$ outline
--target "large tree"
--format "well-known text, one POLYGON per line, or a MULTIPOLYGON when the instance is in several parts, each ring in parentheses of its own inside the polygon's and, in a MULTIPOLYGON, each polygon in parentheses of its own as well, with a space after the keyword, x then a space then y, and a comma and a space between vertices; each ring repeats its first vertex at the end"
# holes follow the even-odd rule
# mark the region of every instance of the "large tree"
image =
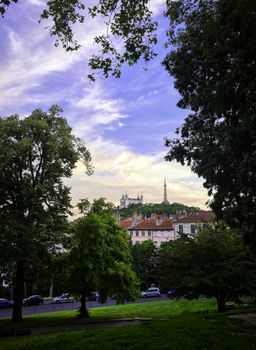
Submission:
POLYGON ((167 140, 166 144, 170 149, 166 159, 171 161, 175 159, 182 164, 188 164, 197 174, 205 179, 204 185, 213 199, 210 203, 218 218, 223 217, 224 212, 230 224, 242 227, 247 241, 254 247, 256 239, 256 222, 255 218, 256 206, 256 82, 256 65, 255 61, 256 53, 256 23, 255 19, 256 2, 248 0, 216 0, 200 1, 184 0, 175 2, 169 12, 171 23, 169 35, 173 50, 166 58, 164 62, 165 67, 175 79, 175 86, 181 95, 178 107, 191 110, 182 127, 177 130, 178 138, 171 140, 167 140))
POLYGON ((156 261, 157 257, 157 249, 152 240, 149 240, 144 242, 135 244, 131 246, 131 251, 133 260, 132 261, 133 270, 135 271, 140 281, 141 285, 141 289, 145 289, 151 286, 151 284, 157 284, 158 282, 157 269, 157 265, 156 261))
POLYGON ((61 109, 57 106, 52 106, 47 113, 39 109, 35 110, 27 117, 21 118, 17 115, 0 118, 0 248, 1 252, 0 259, 1 266, 13 266, 14 304, 12 321, 22 321, 22 303, 24 283, 24 276, 41 265, 51 246, 60 241, 60 234, 66 230, 66 217, 70 212, 70 189, 63 184, 63 178, 71 176, 76 163, 80 159, 84 161, 88 172, 91 172, 90 159, 90 154, 82 141, 74 136, 66 120, 60 116, 61 109))
POLYGON ((80 317, 88 317, 89 315, 86 305, 86 298, 94 291, 99 291, 100 297, 100 302, 105 302, 108 296, 115 296, 118 302, 123 302, 127 299, 134 300, 138 294, 138 283, 136 275, 132 270, 131 261, 131 257, 127 232, 122 229, 116 222, 112 212, 113 205, 101 198, 90 204, 87 200, 83 200, 79 205, 79 207, 85 215, 73 223, 73 241, 69 259, 69 285, 70 291, 80 297, 81 304, 80 311, 80 317))
POLYGON ((201 294, 216 298, 219 312, 225 311, 225 302, 230 301, 238 301, 241 296, 254 296, 256 289, 256 280, 255 276, 256 268, 256 263, 255 258, 249 250, 244 248, 241 234, 222 225, 217 225, 201 231, 193 237, 189 237, 184 235, 176 240, 165 243, 159 248, 158 257, 159 279, 162 286, 175 289, 176 296, 186 296, 193 299, 201 294))

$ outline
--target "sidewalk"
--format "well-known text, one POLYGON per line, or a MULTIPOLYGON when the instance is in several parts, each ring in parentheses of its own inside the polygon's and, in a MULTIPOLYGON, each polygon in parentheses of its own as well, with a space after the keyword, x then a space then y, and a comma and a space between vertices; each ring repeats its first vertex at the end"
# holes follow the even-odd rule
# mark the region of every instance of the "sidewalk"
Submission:
POLYGON ((150 318, 123 318, 119 319, 95 320, 82 320, 79 322, 69 324, 50 326, 35 328, 22 328, 13 330, 13 334, 7 334, 10 336, 19 336, 33 334, 39 334, 57 332, 76 330, 80 330, 84 329, 102 327, 121 327, 129 325, 139 325, 143 322, 153 320, 150 318))

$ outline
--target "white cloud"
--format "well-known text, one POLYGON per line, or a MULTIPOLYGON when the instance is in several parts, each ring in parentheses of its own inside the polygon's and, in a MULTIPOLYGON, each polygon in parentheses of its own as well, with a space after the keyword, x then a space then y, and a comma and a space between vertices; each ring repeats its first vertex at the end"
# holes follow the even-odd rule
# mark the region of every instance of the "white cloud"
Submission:
POLYGON ((76 169, 73 177, 66 182, 72 187, 72 193, 74 204, 81 198, 88 198, 91 200, 95 198, 104 197, 118 205, 122 192, 127 191, 130 196, 138 195, 137 193, 143 193, 145 202, 161 202, 163 197, 163 183, 165 176, 167 180, 168 196, 169 202, 180 202, 189 205, 198 206, 205 209, 205 203, 208 199, 206 191, 202 186, 202 182, 196 175, 192 174, 188 167, 183 167, 174 162, 170 163, 164 161, 163 154, 140 155, 132 152, 121 144, 115 144, 109 141, 99 138, 92 143, 88 144, 90 150, 92 154, 93 162, 95 166, 95 173, 91 177, 86 176, 84 166, 80 163, 76 169))

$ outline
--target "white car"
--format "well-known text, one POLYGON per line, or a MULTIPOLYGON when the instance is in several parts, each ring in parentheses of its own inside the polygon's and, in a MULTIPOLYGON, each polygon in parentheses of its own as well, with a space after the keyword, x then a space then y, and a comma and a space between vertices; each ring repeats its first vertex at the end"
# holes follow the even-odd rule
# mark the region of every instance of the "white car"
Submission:
POLYGON ((70 303, 74 302, 73 296, 72 298, 69 294, 63 294, 60 296, 54 297, 53 299, 53 303, 57 304, 64 303, 70 303))
POLYGON ((161 296, 160 289, 155 287, 150 287, 152 288, 148 288, 148 290, 144 292, 141 293, 141 297, 145 298, 148 297, 159 297, 161 296))

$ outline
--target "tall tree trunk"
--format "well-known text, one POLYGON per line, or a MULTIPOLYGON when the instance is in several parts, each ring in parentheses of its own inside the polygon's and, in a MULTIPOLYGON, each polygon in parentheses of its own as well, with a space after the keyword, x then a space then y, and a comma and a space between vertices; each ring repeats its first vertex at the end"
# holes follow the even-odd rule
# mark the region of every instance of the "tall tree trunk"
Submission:
POLYGON ((82 292, 80 300, 81 304, 80 311, 80 318, 88 318, 89 316, 89 315, 86 305, 86 295, 87 294, 83 293, 82 292))
POLYGON ((225 304, 226 298, 224 293, 219 293, 216 297, 217 300, 218 312, 224 312, 225 310, 225 304))
POLYGON ((24 265, 22 261, 18 261, 16 265, 16 274, 14 292, 14 304, 12 316, 12 322, 21 322, 22 320, 22 301, 24 293, 24 265))

